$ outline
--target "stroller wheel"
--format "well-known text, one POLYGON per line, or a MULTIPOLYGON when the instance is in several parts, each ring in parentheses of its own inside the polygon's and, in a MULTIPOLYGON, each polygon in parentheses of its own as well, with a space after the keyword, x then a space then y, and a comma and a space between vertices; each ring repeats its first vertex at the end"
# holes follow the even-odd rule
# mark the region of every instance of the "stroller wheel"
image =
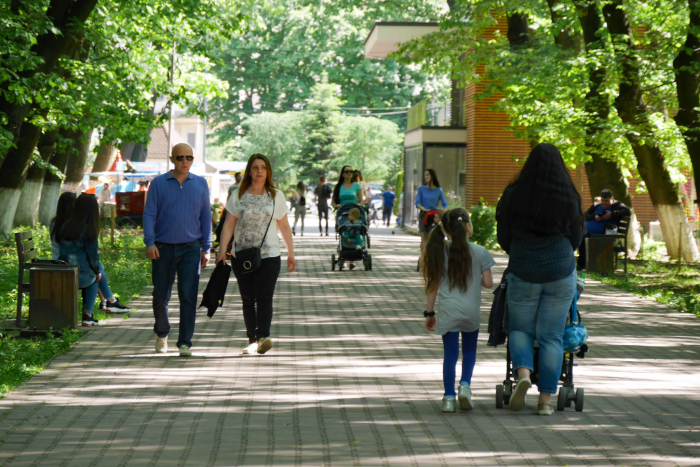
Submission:
POLYGON ((369 255, 368 260, 369 266, 369 270, 372 270, 372 259, 371 255, 369 255))
POLYGON ((557 399, 557 410, 560 411, 564 411, 566 404, 568 393, 568 388, 564 386, 562 386, 559 391, 557 399))
POLYGON ((335 254, 333 254, 332 257, 332 270, 335 270, 336 263, 335 254))
POLYGON ((583 411, 584 403, 584 388, 580 388, 576 390, 575 409, 578 413, 583 411))
POLYGON ((366 239, 367 241, 367 248, 368 250, 371 246, 370 237, 368 234, 366 239))
POLYGON ((501 410, 504 406, 504 390, 503 385, 499 384, 496 387, 496 408, 501 410))
POLYGON ((364 260, 363 258, 363 264, 366 272, 367 271, 370 269, 369 261, 366 257, 364 260))
POLYGON ((339 260, 338 263, 338 270, 342 270, 344 266, 344 261, 339 260))

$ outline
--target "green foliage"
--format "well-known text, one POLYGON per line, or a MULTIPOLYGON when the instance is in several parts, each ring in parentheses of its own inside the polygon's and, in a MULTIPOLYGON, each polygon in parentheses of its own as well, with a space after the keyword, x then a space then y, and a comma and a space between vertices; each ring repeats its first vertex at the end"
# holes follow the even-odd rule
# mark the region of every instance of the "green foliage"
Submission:
POLYGON ((491 249, 497 246, 496 227, 496 208, 485 204, 482 198, 482 202, 478 205, 473 207, 471 211, 471 221, 473 228, 473 233, 471 241, 486 248, 491 249))
POLYGON ((663 259, 663 255, 661 250, 664 246, 664 242, 658 242, 646 235, 642 235, 642 243, 639 251, 637 255, 637 259, 651 262, 650 265, 653 265, 655 261, 659 261, 663 259))
MULTIPOLYGON (((441 23, 441 31, 405 43, 396 55, 401 61, 417 63, 435 73, 451 73, 463 86, 477 82, 485 84, 476 99, 498 96, 494 109, 508 113, 515 133, 526 140, 548 142, 559 146, 568 165, 572 167, 588 160, 586 143, 620 164, 626 173, 636 175, 636 164, 627 136, 632 135, 649 145, 660 147, 674 182, 683 180, 681 170, 690 166, 688 154, 678 127, 670 116, 678 111, 673 64, 688 31, 688 2, 661 0, 650 2, 624 2, 624 8, 631 22, 635 47, 632 51, 640 66, 642 96, 649 110, 648 117, 633 125, 623 123, 614 109, 603 120, 588 112, 583 104, 589 91, 591 71, 600 69, 606 72, 601 99, 610 107, 618 94, 622 76, 620 44, 614 42, 603 20, 603 28, 598 32, 599 44, 586 50, 582 40, 581 16, 586 3, 564 0, 555 2, 500 0, 470 0, 456 3, 441 23), (511 46, 504 30, 506 12, 519 13, 528 18, 528 40, 519 45, 511 46), (554 41, 561 32, 574 44, 567 48, 554 41), (557 20, 554 24, 548 3, 555 5, 557 20), (586 135, 586 128, 594 128, 595 135, 586 135), (497 25, 493 34, 483 32, 497 25)), ((597 2, 601 17, 601 8, 606 2, 597 2)))
POLYGON ((241 126, 244 132, 237 145, 229 143, 212 147, 210 153, 229 159, 246 161, 254 152, 262 153, 270 158, 276 183, 280 186, 290 186, 301 180, 306 184, 315 184, 320 175, 325 175, 331 183, 338 175, 343 165, 351 165, 362 169, 365 180, 381 183, 388 179, 401 158, 403 137, 397 125, 390 121, 373 117, 361 117, 344 115, 338 110, 341 102, 336 93, 337 85, 322 80, 314 88, 304 111, 292 111, 281 113, 267 112, 243 116, 241 126))
POLYGON ((402 171, 397 174, 395 184, 395 193, 397 198, 397 202, 395 203, 393 211, 396 216, 399 210, 404 207, 400 205, 399 201, 404 188, 404 171, 402 171))
POLYGON ((31 376, 40 372, 44 366, 56 356, 65 353, 83 336, 79 330, 64 329, 59 338, 50 333, 44 338, 40 339, 21 339, 0 335, 0 398, 6 396, 8 392, 27 381, 31 376))
MULTIPOLYGON (((223 45, 218 53, 217 76, 230 84, 228 98, 220 98, 211 103, 217 121, 230 123, 216 133, 223 141, 237 139, 239 118, 243 114, 264 111, 281 112, 303 108, 311 95, 314 87, 326 72, 329 81, 341 87, 349 114, 360 112, 362 107, 385 109, 394 106, 405 106, 433 95, 449 92, 449 80, 434 78, 418 66, 402 64, 392 60, 365 60, 363 43, 375 21, 434 21, 442 14, 443 6, 436 0, 417 2, 406 0, 387 2, 368 2, 357 0, 330 1, 324 0, 281 0, 274 2, 265 2, 247 11, 250 18, 245 33, 223 45)), ((406 114, 386 115, 403 127, 406 119, 406 114)))

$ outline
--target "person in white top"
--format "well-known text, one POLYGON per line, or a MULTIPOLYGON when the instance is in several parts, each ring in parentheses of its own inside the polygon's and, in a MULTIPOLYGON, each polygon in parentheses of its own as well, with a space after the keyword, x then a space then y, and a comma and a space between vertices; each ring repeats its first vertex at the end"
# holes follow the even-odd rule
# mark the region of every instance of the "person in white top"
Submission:
POLYGON ((101 207, 102 206, 103 206, 105 202, 107 202, 111 200, 111 191, 108 183, 104 183, 102 190, 99 192, 98 197, 98 201, 101 207))
POLYGON ((287 262, 289 273, 293 272, 296 267, 291 231, 287 218, 287 208, 284 195, 272 182, 272 166, 267 157, 260 154, 255 154, 250 157, 242 180, 239 187, 229 198, 226 208, 228 213, 222 230, 220 248, 216 258, 216 265, 221 261, 226 262, 226 247, 233 238, 234 244, 232 251, 233 255, 242 250, 252 248, 260 248, 261 265, 256 271, 248 273, 240 273, 234 268, 242 300, 244 320, 249 344, 243 349, 242 354, 265 353, 272 348, 270 333, 273 310, 273 295, 281 267, 281 255, 278 228, 288 253, 287 262))

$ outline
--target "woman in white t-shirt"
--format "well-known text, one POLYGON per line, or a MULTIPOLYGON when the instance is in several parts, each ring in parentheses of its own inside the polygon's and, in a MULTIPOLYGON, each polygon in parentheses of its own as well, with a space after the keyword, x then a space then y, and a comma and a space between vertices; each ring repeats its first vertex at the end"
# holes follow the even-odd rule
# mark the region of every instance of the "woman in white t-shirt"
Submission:
MULTIPOLYGON (((226 218, 221 235, 221 245, 228 245, 233 236, 234 243, 233 254, 244 249, 256 247, 261 249, 262 266, 254 272, 245 274, 236 274, 243 305, 243 313, 249 342, 242 353, 247 354, 257 353, 263 354, 271 349, 270 329, 273 311, 272 307, 274 291, 281 267, 280 248, 278 228, 288 252, 288 272, 293 272, 296 267, 291 231, 287 218, 287 208, 284 194, 273 185, 272 178, 272 167, 267 157, 256 153, 250 157, 243 178, 238 189, 229 198, 226 209, 229 214, 226 218)), ((216 258, 216 264, 226 259, 226 247, 221 247, 216 258)))

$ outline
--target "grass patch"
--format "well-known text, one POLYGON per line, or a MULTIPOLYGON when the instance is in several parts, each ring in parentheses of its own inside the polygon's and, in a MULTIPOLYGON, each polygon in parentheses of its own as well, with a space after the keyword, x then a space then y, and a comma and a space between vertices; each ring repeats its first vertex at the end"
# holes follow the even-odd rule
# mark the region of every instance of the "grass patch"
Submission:
POLYGON ((6 396, 12 389, 24 383, 32 376, 38 373, 56 356, 66 352, 82 337, 82 333, 78 330, 65 329, 59 338, 49 333, 46 337, 39 339, 23 339, 6 336, 0 337, 0 398, 6 396))
MULTIPOLYGON (((71 347, 83 334, 78 330, 65 330, 59 338, 51 335, 40 339, 21 339, 11 335, 0 336, 0 397, 4 397, 8 392, 27 381, 31 376, 40 372, 44 366, 56 356, 68 351, 71 347)), ((105 268, 111 290, 125 305, 134 297, 138 297, 142 289, 151 282, 150 261, 145 256, 142 231, 130 230, 115 232, 115 245, 111 245, 109 236, 104 236, 104 242, 100 244, 100 258, 105 268)), ((16 318, 16 306, 18 275, 18 266, 16 248, 13 240, 0 244, 0 321, 16 318)), ((51 259, 51 248, 48 229, 42 225, 34 229, 34 243, 38 259, 51 259)), ((93 311, 98 319, 105 319, 107 315, 99 311, 99 300, 95 302, 93 311)), ((23 319, 27 318, 29 296, 24 294, 23 319)), ((14 331, 9 334, 18 334, 14 331)))
POLYGON ((679 273, 677 264, 658 261, 630 261, 628 267, 628 275, 604 276, 590 273, 590 277, 621 289, 672 307, 682 312, 694 313, 700 317, 700 265, 683 265, 679 273))
MULTIPOLYGON (((115 232, 115 243, 113 248, 108 235, 104 236, 104 241, 100 245, 100 258, 105 268, 111 291, 118 297, 121 302, 126 304, 135 296, 139 294, 144 287, 150 283, 150 261, 145 256, 145 248, 143 242, 143 234, 141 230, 123 230, 115 232)), ((18 276, 18 268, 16 248, 13 241, 0 244, 0 320, 15 319, 18 276)), ((51 249, 48 228, 44 226, 39 226, 34 229, 34 243, 38 259, 51 259, 51 249)), ((95 302, 94 309, 95 316, 99 319, 105 319, 106 315, 99 311, 99 301, 95 302)), ((28 302, 28 294, 24 294, 23 318, 27 318, 28 302)), ((16 231, 27 229, 22 227, 16 231)))

